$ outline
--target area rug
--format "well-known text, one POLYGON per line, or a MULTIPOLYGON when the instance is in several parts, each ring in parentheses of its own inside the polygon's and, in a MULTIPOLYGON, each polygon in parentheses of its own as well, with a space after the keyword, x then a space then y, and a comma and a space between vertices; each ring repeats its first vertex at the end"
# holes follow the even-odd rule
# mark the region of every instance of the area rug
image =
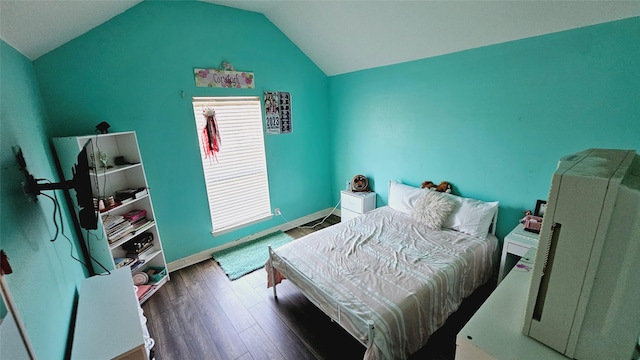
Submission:
POLYGON ((247 274, 263 267, 268 258, 268 245, 271 245, 273 249, 292 241, 292 237, 280 231, 267 235, 249 242, 219 251, 213 253, 213 259, 219 263, 223 270, 230 280, 235 280, 247 274))

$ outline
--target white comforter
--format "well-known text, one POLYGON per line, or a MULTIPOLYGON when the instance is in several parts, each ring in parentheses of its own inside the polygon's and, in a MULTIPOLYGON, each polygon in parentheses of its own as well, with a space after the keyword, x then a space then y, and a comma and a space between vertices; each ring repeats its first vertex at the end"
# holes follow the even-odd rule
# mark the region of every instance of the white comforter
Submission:
POLYGON ((275 252, 272 263, 278 276, 286 277, 302 290, 308 298, 361 342, 369 345, 364 359, 404 359, 425 345, 428 339, 459 306, 462 300, 490 278, 493 268, 493 256, 498 241, 493 234, 482 240, 453 230, 434 231, 427 228, 411 218, 388 207, 382 207, 345 223, 341 223, 313 233, 279 248, 275 252), (368 320, 372 320, 375 328, 373 342, 368 341, 368 320))

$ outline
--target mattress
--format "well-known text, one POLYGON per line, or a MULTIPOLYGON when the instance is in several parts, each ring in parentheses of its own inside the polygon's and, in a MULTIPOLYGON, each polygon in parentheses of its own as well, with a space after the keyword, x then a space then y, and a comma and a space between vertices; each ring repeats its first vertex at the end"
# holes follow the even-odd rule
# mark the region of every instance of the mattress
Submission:
POLYGON ((275 279, 287 278, 303 292, 313 303, 367 347, 364 359, 404 359, 425 345, 428 339, 460 305, 463 299, 492 276, 494 255, 498 242, 492 234, 483 239, 452 230, 431 230, 408 216, 385 206, 351 220, 315 232, 274 250, 266 267, 270 278, 273 265, 275 279))

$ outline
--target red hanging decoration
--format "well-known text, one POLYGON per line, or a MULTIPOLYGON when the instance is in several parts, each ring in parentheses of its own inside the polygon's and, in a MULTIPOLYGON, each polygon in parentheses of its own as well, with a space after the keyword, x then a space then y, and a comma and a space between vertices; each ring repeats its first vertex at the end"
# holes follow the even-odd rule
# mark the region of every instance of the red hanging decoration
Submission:
POLYGON ((220 149, 221 139, 216 120, 215 113, 213 109, 208 108, 203 110, 203 114, 206 120, 205 126, 203 130, 203 147, 205 150, 205 157, 208 158, 212 155, 216 162, 218 162, 217 155, 220 149))
POLYGON ((0 250, 0 274, 7 275, 12 273, 12 269, 8 261, 9 259, 4 251, 5 250, 0 250))

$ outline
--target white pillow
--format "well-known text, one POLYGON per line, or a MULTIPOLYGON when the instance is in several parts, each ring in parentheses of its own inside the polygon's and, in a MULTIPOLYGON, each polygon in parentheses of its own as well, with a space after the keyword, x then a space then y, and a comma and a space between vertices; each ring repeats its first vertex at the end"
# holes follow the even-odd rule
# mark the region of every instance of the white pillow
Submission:
POLYGON ((429 229, 440 230, 445 220, 457 204, 454 200, 442 193, 430 190, 422 190, 422 194, 416 202, 411 215, 414 219, 426 225, 429 229))
POLYGON ((489 228, 499 206, 499 202, 486 202, 474 199, 461 197, 449 194, 445 194, 449 197, 453 199, 456 204, 452 212, 441 226, 445 228, 449 228, 475 236, 484 239, 488 235, 489 228))
POLYGON ((389 183, 388 202, 388 206, 395 210, 399 211, 410 216, 415 203, 420 197, 423 191, 423 189, 399 183, 392 179, 389 183))

